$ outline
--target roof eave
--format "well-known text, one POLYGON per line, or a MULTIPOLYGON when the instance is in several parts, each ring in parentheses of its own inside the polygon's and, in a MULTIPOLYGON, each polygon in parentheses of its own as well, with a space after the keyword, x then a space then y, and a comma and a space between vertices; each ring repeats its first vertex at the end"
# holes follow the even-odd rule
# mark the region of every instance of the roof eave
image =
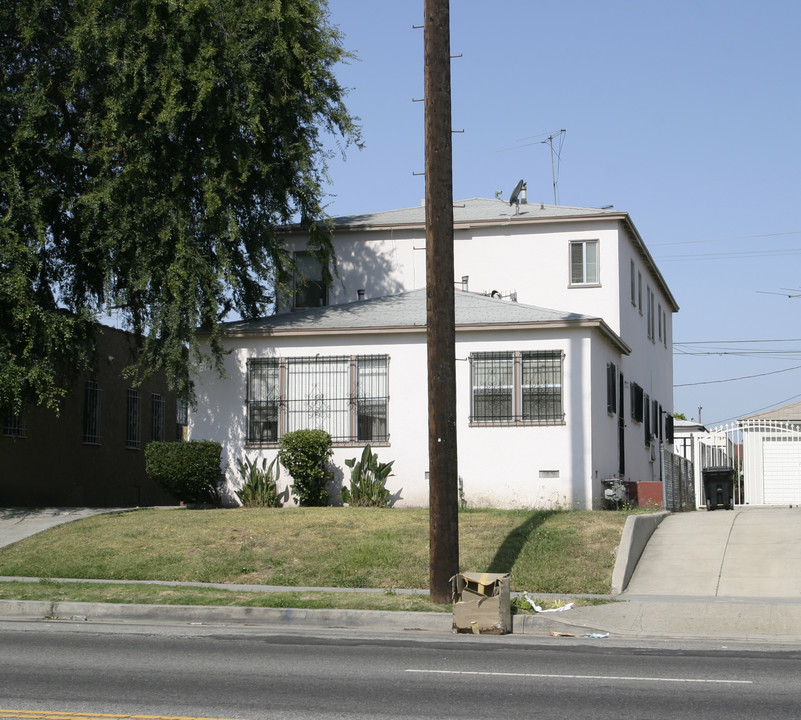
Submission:
MULTIPOLYGON (((351 335, 403 334, 422 333, 426 331, 426 324, 413 325, 324 328, 264 328, 225 330, 222 334, 227 338, 296 337, 351 335)), ((516 323, 512 322, 496 323, 456 323, 455 332, 477 331, 481 332, 498 331, 511 331, 560 329, 571 328, 597 328, 603 337, 622 354, 631 355, 631 348, 600 318, 582 318, 575 320, 562 320, 516 323)))

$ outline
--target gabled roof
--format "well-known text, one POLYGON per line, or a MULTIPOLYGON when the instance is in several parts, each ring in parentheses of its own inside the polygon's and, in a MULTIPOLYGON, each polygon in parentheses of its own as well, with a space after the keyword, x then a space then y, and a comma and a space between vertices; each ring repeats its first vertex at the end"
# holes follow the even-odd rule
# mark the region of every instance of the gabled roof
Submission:
MULTIPOLYGON (((291 335, 312 335, 353 333, 424 332, 426 325, 426 289, 412 291, 366 300, 276 315, 254 320, 235 321, 222 324, 223 333, 229 337, 291 335)), ((621 353, 630 354, 630 348, 599 318, 507 301, 478 294, 455 290, 455 314, 456 330, 539 329, 550 328, 585 327, 597 328, 621 353)))
POLYGON ((747 420, 766 420, 789 421, 793 421, 797 422, 801 421, 801 401, 798 401, 766 411, 748 416, 740 419, 747 420))

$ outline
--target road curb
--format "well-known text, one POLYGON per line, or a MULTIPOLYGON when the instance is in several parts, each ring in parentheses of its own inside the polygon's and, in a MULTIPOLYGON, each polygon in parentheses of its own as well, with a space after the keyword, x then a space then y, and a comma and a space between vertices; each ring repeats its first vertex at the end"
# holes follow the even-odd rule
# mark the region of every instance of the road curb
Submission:
POLYGON ((0 600, 0 619, 55 620, 106 622, 160 622, 193 624, 248 625, 294 627, 311 627, 389 630, 416 630, 451 633, 452 617, 449 613, 355 610, 276 608, 229 606, 144 605, 96 603, 0 600))

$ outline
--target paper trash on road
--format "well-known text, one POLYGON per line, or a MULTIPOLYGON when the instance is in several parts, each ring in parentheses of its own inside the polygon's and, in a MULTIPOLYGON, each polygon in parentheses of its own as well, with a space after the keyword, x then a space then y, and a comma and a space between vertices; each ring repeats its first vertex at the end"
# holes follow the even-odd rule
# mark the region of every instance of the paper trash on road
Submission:
POLYGON ((569 610, 573 608, 574 602, 567 603, 566 605, 550 609, 543 609, 541 606, 537 605, 535 600, 531 598, 527 592, 523 592, 523 596, 527 602, 531 605, 535 612, 539 613, 560 612, 569 610))

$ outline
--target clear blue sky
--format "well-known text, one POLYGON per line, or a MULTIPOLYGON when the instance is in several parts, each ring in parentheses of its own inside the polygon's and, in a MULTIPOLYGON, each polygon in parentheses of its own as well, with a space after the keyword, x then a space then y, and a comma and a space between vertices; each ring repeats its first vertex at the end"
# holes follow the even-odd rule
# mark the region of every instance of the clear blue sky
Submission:
MULTIPOLYGON (((611 205, 630 213, 682 309, 674 317, 676 411, 682 412, 709 425, 801 399, 801 299, 765 293, 801 288, 801 8, 799 0, 680 0, 669 3, 581 0, 552 3, 451 0, 451 35, 452 65, 453 128, 454 168, 454 199, 509 193, 520 178, 527 180, 529 202, 554 202, 548 134, 565 128, 558 179, 558 204, 588 207, 611 205)), ((332 159, 329 213, 334 216, 418 205, 425 193, 423 171, 423 103, 411 101, 423 97, 423 32, 423 1, 329 0, 331 20, 345 35, 345 47, 359 57, 339 70, 340 81, 350 89, 348 108, 361 119, 366 147, 332 159)))

